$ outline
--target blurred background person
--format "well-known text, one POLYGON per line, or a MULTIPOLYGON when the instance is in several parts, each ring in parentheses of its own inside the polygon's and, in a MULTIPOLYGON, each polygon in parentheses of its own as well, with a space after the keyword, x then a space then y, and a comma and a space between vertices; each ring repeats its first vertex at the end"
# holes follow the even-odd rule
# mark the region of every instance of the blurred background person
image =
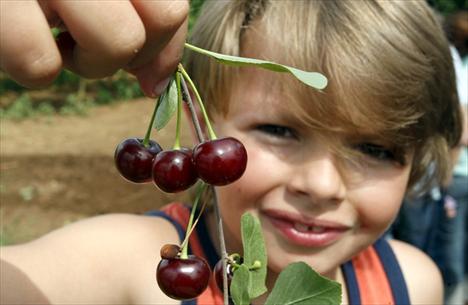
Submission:
MULTIPOLYGON (((452 45, 451 52, 457 80, 457 91, 464 116, 464 128, 462 137, 458 146, 452 150, 452 157, 453 173, 443 185, 435 185, 430 192, 424 193, 417 196, 407 196, 403 204, 400 212, 390 231, 393 237, 410 243, 421 249, 431 256, 438 266, 443 276, 445 289, 445 304, 463 304, 468 297, 468 292, 463 283, 468 267, 466 251, 468 250, 466 239, 467 234, 468 186, 468 114, 467 110, 468 98, 468 10, 457 12, 446 17, 443 21, 447 36, 452 45)), ((428 179, 433 173, 433 169, 429 168, 427 173, 428 179)))

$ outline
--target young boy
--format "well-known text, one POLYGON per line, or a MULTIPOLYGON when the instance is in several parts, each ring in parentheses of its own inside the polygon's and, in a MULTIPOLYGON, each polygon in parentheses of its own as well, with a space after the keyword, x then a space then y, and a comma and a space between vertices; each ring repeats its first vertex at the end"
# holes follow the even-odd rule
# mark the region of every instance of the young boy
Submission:
MULTIPOLYGON (((241 253, 240 216, 248 210, 261 220, 269 259, 267 284, 270 291, 279 272, 292 262, 303 261, 322 274, 341 283, 343 288, 343 303, 361 304, 440 304, 442 300, 441 277, 435 265, 420 251, 403 243, 379 239, 396 216, 403 197, 422 176, 425 166, 433 162, 437 165, 435 178, 443 178, 448 168, 448 149, 457 143, 460 136, 460 119, 450 52, 442 30, 424 1, 215 1, 206 3, 193 34, 192 44, 218 52, 267 59, 305 70, 321 72, 329 78, 329 86, 321 92, 308 88, 290 76, 256 69, 224 67, 198 55, 188 54, 187 68, 204 97, 218 136, 234 136, 246 145, 249 161, 244 175, 233 184, 216 188, 225 228, 225 237, 229 253, 241 253)), ((70 225, 30 243, 2 249, 2 299, 23 303, 75 303, 176 304, 180 302, 166 297, 155 283, 154 274, 162 245, 179 241, 176 225, 185 208, 173 203, 157 215, 164 217, 121 215, 100 216, 70 225)), ((216 262, 216 222, 208 212, 197 229, 203 253, 211 263, 216 262)), ((220 300, 220 292, 211 287, 199 300, 199 304, 214 304, 220 300)), ((267 296, 260 296, 253 304, 263 304, 267 296)))

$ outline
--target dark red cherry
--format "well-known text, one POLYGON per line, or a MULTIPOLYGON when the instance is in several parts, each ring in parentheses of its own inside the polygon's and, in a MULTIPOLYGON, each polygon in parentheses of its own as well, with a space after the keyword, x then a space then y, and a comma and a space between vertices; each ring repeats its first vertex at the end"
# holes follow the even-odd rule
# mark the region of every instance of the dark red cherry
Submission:
POLYGON ((193 160, 199 177, 208 184, 219 186, 225 185, 231 183, 240 178, 246 169, 247 161, 247 153, 245 148, 241 142, 236 139, 231 137, 228 137, 200 143, 194 148, 193 155, 193 160))
POLYGON ((187 259, 178 258, 162 259, 158 265, 156 274, 157 282, 161 290, 168 296, 174 299, 183 300, 193 299, 200 295, 207 287, 210 280, 211 271, 207 262, 202 258, 190 254, 187 259))
POLYGON ((142 139, 134 138, 128 138, 121 142, 116 148, 114 156, 115 164, 120 174, 126 179, 132 182, 141 183, 150 182, 152 178, 152 166, 154 158, 162 149, 160 145, 154 141, 150 140, 148 147, 144 147, 142 139))
POLYGON ((193 163, 191 151, 187 149, 182 149, 180 150, 172 150, 160 152, 156 157, 153 164, 152 174, 154 183, 162 190, 169 193, 173 193, 185 190, 194 184, 197 180, 198 176, 193 163))
MULTIPOLYGON (((223 290, 223 261, 219 260, 215 266, 213 272, 216 283, 218 287, 222 292, 223 290)), ((226 268, 227 273, 228 287, 230 287, 233 275, 233 272, 231 264, 227 263, 227 270, 226 268)))

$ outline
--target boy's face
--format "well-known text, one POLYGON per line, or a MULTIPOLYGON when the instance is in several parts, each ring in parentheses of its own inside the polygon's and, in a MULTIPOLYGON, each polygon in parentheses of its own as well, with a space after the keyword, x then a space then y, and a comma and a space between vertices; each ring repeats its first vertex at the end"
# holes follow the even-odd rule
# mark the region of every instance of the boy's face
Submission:
MULTIPOLYGON (((278 107, 290 102, 269 81, 275 74, 258 70, 249 70, 249 73, 243 73, 230 95, 230 107, 226 116, 214 115, 214 123, 218 136, 232 136, 244 143, 248 153, 248 162, 246 171, 240 179, 232 184, 217 189, 222 215, 225 223, 228 251, 241 253, 240 218, 244 212, 250 212, 259 217, 262 225, 269 258, 269 267, 277 273, 290 263, 297 261, 305 261, 322 274, 332 275, 338 266, 375 241, 390 225, 398 210, 406 189, 411 166, 403 166, 392 160, 392 153, 379 143, 375 143, 367 137, 354 139, 348 143, 346 139, 340 139, 361 154, 358 164, 346 160, 331 152, 327 143, 316 136, 316 131, 303 125, 284 107, 278 107)), ((412 164, 409 158, 405 164, 412 164)))

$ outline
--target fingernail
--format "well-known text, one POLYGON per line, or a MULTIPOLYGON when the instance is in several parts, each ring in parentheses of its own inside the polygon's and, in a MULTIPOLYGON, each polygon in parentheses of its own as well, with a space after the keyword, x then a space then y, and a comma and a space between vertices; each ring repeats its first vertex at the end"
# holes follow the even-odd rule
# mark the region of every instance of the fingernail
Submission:
POLYGON ((170 77, 168 77, 168 78, 161 81, 156 84, 153 90, 153 91, 156 96, 160 96, 166 88, 168 86, 170 79, 170 77))

